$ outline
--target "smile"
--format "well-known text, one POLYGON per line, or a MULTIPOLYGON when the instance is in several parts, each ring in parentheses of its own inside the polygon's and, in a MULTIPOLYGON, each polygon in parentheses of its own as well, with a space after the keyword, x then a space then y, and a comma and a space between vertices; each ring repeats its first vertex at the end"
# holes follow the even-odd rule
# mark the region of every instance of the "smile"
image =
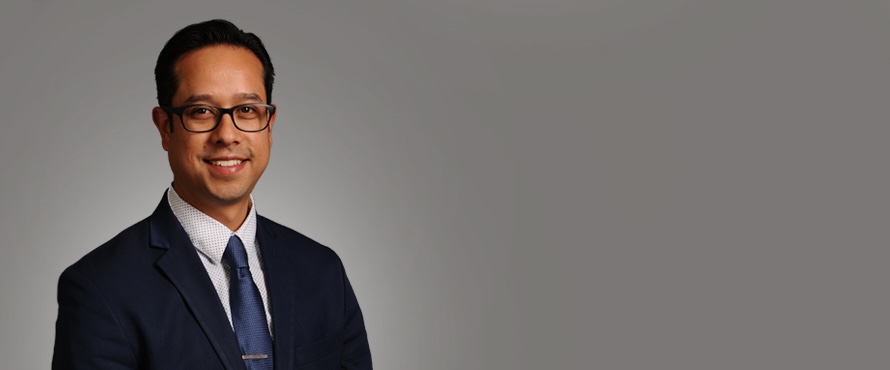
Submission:
POLYGON ((224 160, 206 161, 209 163, 216 166, 227 167, 235 166, 243 162, 242 160, 232 159, 234 160, 224 160))

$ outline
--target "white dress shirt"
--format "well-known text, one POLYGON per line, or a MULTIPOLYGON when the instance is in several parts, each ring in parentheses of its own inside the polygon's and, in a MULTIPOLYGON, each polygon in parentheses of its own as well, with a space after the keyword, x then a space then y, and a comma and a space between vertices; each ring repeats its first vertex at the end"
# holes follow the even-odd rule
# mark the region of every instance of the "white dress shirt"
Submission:
POLYGON ((258 244, 256 240, 256 213, 254 200, 251 194, 251 206, 247 217, 239 229, 233 232, 226 226, 195 208, 183 200, 171 186, 168 190, 168 202, 174 214, 189 236, 216 290, 225 312, 231 324, 232 319, 229 296, 229 266, 221 261, 231 235, 237 235, 244 245, 247 255, 249 268, 253 279, 260 293, 264 305, 267 322, 271 330, 271 316, 262 263, 258 244))

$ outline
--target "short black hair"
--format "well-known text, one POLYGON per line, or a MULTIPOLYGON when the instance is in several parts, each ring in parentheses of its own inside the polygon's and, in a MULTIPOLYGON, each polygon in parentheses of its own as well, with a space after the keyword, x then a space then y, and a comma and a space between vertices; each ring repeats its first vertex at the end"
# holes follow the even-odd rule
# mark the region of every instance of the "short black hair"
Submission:
POLYGON ((262 41, 255 34, 244 32, 232 23, 225 20, 216 19, 190 25, 180 30, 165 44, 158 57, 154 72, 156 83, 158 105, 163 106, 168 106, 172 104, 172 99, 178 87, 178 79, 174 71, 175 63, 188 53, 204 47, 218 45, 228 45, 245 48, 252 52, 260 61, 263 67, 263 76, 267 102, 271 104, 271 96, 274 79, 274 67, 262 41))

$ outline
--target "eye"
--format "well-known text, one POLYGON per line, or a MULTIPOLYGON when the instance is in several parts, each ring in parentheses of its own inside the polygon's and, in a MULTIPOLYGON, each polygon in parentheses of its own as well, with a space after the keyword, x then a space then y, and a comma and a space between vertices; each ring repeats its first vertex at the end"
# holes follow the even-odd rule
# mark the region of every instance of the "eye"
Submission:
POLYGON ((212 117, 216 114, 215 111, 205 106, 195 106, 187 109, 183 112, 186 116, 193 118, 207 118, 212 117))
POLYGON ((250 104, 248 105, 243 105, 236 108, 235 113, 240 119, 254 119, 258 117, 259 113, 258 106, 250 104))

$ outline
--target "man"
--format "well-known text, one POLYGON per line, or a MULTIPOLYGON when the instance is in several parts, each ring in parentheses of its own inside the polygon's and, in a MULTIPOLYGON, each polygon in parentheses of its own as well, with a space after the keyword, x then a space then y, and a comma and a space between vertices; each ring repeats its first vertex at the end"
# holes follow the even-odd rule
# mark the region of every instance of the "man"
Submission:
POLYGON ((276 114, 271 99, 274 71, 269 57, 260 39, 227 21, 215 20, 189 26, 176 33, 161 50, 155 70, 159 106, 151 112, 173 173, 173 181, 152 215, 127 229, 65 270, 60 278, 53 369, 314 369, 371 369, 371 358, 362 315, 342 264, 333 251, 296 232, 257 215, 251 193, 268 163, 276 114))

